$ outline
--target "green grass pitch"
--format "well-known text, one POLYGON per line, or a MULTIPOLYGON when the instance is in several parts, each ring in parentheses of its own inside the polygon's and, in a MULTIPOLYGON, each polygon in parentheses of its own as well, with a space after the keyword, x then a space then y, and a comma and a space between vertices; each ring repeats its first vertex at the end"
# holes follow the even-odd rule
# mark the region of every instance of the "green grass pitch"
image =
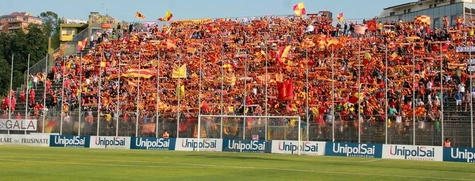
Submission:
POLYGON ((385 181, 440 180, 475 180, 475 165, 468 163, 457 163, 377 159, 336 157, 287 155, 275 154, 205 152, 182 152, 147 150, 117 150, 70 148, 50 148, 11 146, 0 146, 0 178, 5 181, 28 180, 42 181, 59 180, 63 181, 110 180, 117 181, 121 180, 128 181, 164 180, 217 181, 250 181, 257 180, 261 181, 292 180, 316 181, 333 180, 381 180, 385 181))

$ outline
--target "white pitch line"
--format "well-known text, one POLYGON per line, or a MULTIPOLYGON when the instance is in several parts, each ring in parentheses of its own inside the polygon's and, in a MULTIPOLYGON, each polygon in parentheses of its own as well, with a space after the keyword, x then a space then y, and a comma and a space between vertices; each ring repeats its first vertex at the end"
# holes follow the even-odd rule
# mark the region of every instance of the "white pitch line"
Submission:
POLYGON ((365 163, 373 162, 377 161, 381 161, 383 159, 372 159, 368 160, 360 161, 358 162, 365 163))
MULTIPOLYGON (((93 163, 64 162, 53 161, 27 160, 1 159, 0 159, 1 161, 20 162, 28 162, 41 163, 54 164, 77 165, 102 166, 130 167, 137 167, 137 166, 150 168, 167 167, 171 165, 177 165, 178 167, 189 168, 184 166, 188 166, 191 168, 196 168, 197 166, 204 167, 212 167, 215 169, 259 169, 263 170, 286 171, 292 172, 313 173, 341 174, 350 175, 377 176, 384 177, 414 178, 419 179, 430 179, 447 180, 470 181, 474 179, 463 179, 440 177, 412 176, 403 175, 387 174, 362 173, 352 172, 340 172, 332 171, 312 170, 290 169, 281 168, 261 167, 232 166, 226 165, 202 164, 185 163, 169 162, 161 162, 139 161, 120 161, 119 160, 120 164, 109 164, 103 163, 99 164, 93 163), (145 165, 123 164, 124 163, 155 163, 160 165, 145 165)), ((45 158, 52 159, 47 157, 35 157, 38 158, 45 158)), ((106 160, 109 161, 116 161, 114 160, 106 160)), ((81 159, 84 160, 88 160, 88 159, 81 159)), ((20 158, 25 158, 24 156, 20 158)), ((29 158, 34 158, 33 156, 29 158)), ((90 161, 94 159, 89 159, 90 161)))

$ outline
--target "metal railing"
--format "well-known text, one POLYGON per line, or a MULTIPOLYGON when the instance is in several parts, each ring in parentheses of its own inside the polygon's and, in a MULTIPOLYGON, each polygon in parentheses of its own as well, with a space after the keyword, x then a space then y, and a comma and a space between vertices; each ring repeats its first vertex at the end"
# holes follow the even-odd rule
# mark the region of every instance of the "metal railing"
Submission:
MULTIPOLYGON (((88 37, 89 28, 87 28, 75 35, 72 40, 65 43, 61 46, 53 51, 53 56, 49 58, 49 59, 53 59, 56 56, 66 56, 76 54, 78 53, 77 45, 78 41, 82 41, 88 37)), ((47 56, 42 59, 33 65, 28 68, 29 69, 24 72, 24 82, 26 82, 28 77, 27 72, 29 71, 30 74, 45 72, 46 64, 48 60, 49 61, 48 56, 47 56)), ((48 69, 49 69, 54 65, 52 65, 48 62, 48 69)))
MULTIPOLYGON (((450 138, 454 147, 471 147, 470 122, 451 122, 429 121, 426 116, 417 116, 415 122, 409 118, 402 122, 396 121, 386 123, 378 121, 363 120, 359 126, 356 119, 335 119, 335 124, 328 122, 311 122, 307 124, 303 118, 301 124, 303 140, 314 141, 357 142, 359 138, 361 143, 375 143, 417 145, 428 145, 441 146, 442 138, 450 138), (443 126, 445 130, 443 137, 441 130, 443 126), (387 143, 385 141, 386 134, 388 138, 387 143), (334 140, 331 139, 334 134, 334 140)), ((178 125, 176 114, 159 114, 158 119, 155 115, 147 116, 140 116, 138 120, 134 113, 126 116, 120 116, 118 120, 113 114, 104 113, 100 115, 98 120, 97 112, 93 111, 82 112, 80 116, 78 111, 70 112, 64 116, 62 123, 60 112, 54 111, 47 111, 45 116, 41 110, 32 110, 31 114, 38 114, 29 118, 38 118, 38 128, 36 132, 43 133, 56 133, 67 135, 129 136, 150 137, 160 137, 162 132, 167 130, 171 137, 190 138, 196 137, 198 118, 182 115, 178 125)), ((276 120, 267 119, 258 124, 252 120, 246 120, 246 123, 240 123, 224 125, 224 129, 217 126, 206 126, 201 133, 209 138, 222 138, 242 137, 249 138, 253 135, 259 135, 259 138, 269 140, 296 137, 296 125, 275 123, 276 120), (231 134, 222 130, 235 130, 231 134), (267 123, 267 129, 263 128, 267 123)), ((28 134, 24 131, 8 131, 2 130, 0 134, 28 134)), ((20 118, 24 111, 15 111, 12 115, 12 119, 20 118)), ((6 113, 1 119, 6 119, 6 113)), ((362 115, 366 118, 371 116, 362 115)))

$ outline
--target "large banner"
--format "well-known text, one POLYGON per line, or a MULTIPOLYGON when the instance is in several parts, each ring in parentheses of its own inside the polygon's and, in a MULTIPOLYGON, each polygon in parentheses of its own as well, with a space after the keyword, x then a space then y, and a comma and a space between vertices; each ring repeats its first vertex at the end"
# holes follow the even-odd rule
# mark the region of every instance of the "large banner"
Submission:
POLYGON ((332 156, 336 156, 357 157, 379 158, 382 158, 382 145, 380 144, 369 144, 347 143, 337 143, 327 142, 325 148, 325 155, 332 156))
POLYGON ((438 161, 442 161, 443 154, 443 150, 442 147, 438 146, 426 146, 404 145, 383 145, 383 157, 381 158, 388 159, 398 159, 415 160, 438 161))
POLYGON ((261 153, 265 153, 266 151, 266 142, 263 140, 240 140, 228 139, 224 139, 223 142, 222 151, 225 152, 246 152, 261 153))
POLYGON ((14 130, 33 131, 37 131, 37 120, 35 119, 0 119, 0 130, 14 130))
POLYGON ((175 146, 176 139, 174 138, 167 139, 165 138, 146 138, 132 137, 131 140, 131 144, 130 148, 133 149, 137 149, 156 150, 174 150, 175 146))
POLYGON ((198 138, 177 138, 176 141, 175 146, 175 150, 184 151, 193 151, 197 150, 198 146, 200 151, 205 151, 218 152, 222 151, 223 141, 222 139, 215 139, 201 138, 198 142, 198 138))
POLYGON ((59 135, 50 135, 50 147, 82 147, 87 148, 89 147, 89 143, 90 141, 89 136, 79 136, 59 135))
POLYGON ((50 136, 48 135, 43 134, 29 135, 19 135, 5 134, 1 134, 0 137, 0 145, 22 145, 35 146, 48 147, 49 145, 50 136))
POLYGON ((130 149, 130 145, 131 139, 130 137, 124 137, 104 136, 91 136, 90 139, 90 143, 89 148, 99 148, 118 149, 130 149))
POLYGON ((443 161, 462 162, 475 163, 475 148, 443 148, 443 161))
POLYGON ((298 150, 300 150, 300 153, 306 155, 325 155, 325 146, 326 142, 306 141, 301 141, 301 144, 299 145, 298 141, 280 140, 272 140, 271 147, 271 153, 290 154, 298 154, 298 150))

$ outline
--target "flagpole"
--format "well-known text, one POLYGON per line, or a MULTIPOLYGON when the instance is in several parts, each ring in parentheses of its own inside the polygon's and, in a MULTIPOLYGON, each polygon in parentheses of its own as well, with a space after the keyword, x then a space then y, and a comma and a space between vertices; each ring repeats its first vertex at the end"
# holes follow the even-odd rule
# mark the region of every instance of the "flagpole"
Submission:
POLYGON ((441 125, 441 143, 443 146, 444 140, 444 104, 444 99, 443 82, 443 65, 442 48, 442 42, 440 42, 439 45, 439 49, 441 58, 440 65, 440 87, 441 95, 440 99, 441 111, 442 114, 440 115, 441 125))
POLYGON ((159 105, 160 97, 159 99, 160 93, 159 87, 160 79, 160 70, 159 66, 160 56, 160 52, 158 52, 157 63, 157 77, 156 94, 156 122, 155 120, 156 126, 156 136, 158 139, 159 135, 158 131, 159 125, 158 127, 159 119, 159 105))
MULTIPOLYGON (((46 112, 47 114, 46 108, 47 110, 46 103, 46 79, 44 83, 43 101, 43 114, 42 129, 42 133, 44 133, 45 126, 46 112)), ((48 72, 48 66, 49 58, 49 54, 46 54, 45 71, 47 74, 48 72)))
MULTIPOLYGON (((177 97, 177 128, 177 134, 176 132, 177 138, 179 138, 179 136, 180 128, 179 130, 180 124, 180 103, 181 85, 181 78, 179 78, 178 81, 178 86, 176 91, 177 97)), ((178 55, 178 60, 179 64, 178 69, 180 70, 180 74, 181 72, 180 67, 181 69, 181 54, 178 55)), ((176 53, 176 50, 175 51, 176 53)))
POLYGON ((96 135, 99 136, 100 136, 100 122, 101 106, 102 108, 101 101, 101 95, 102 73, 102 62, 104 58, 104 50, 102 50, 101 54, 101 58, 99 64, 99 74, 98 91, 98 101, 97 118, 97 126, 96 135))
POLYGON ((248 53, 246 48, 245 62, 245 66, 244 85, 244 89, 243 104, 244 102, 243 111, 243 118, 244 116, 242 132, 243 133, 242 137, 244 141, 245 140, 246 126, 246 118, 247 100, 247 70, 248 66, 247 59, 248 53))
MULTIPOLYGON (((199 63, 199 85, 198 102, 198 118, 201 114, 201 109, 202 103, 201 104, 202 87, 202 67, 201 54, 202 48, 200 48, 198 59, 199 63)), ((181 95, 181 84, 179 87, 179 92, 181 95)), ((198 130, 199 134, 201 131, 202 130, 198 130)), ((199 140, 198 141, 199 143, 199 140)))
POLYGON ((119 51, 118 62, 118 68, 117 73, 118 71, 117 82, 117 94, 116 113, 115 115, 116 119, 116 137, 118 137, 119 131, 119 127, 120 109, 120 86, 121 68, 121 54, 119 51))
MULTIPOLYGON (((9 96, 9 110, 8 119, 11 119, 11 116, 12 112, 11 114, 12 104, 12 97, 13 99, 11 92, 13 89, 13 70, 14 58, 14 54, 12 54, 11 59, 11 67, 10 84, 10 91, 8 92, 9 96)), ((10 130, 8 130, 8 134, 10 134, 10 130)))
MULTIPOLYGON (((413 109, 412 113, 413 123, 413 145, 415 145, 416 137, 415 139, 416 131, 416 120, 415 113, 417 108, 416 105, 416 100, 415 96, 416 96, 415 88, 416 84, 415 75, 415 61, 416 63, 415 57, 415 53, 413 49, 412 56, 413 69, 412 76, 413 80, 412 85, 413 83, 412 88, 413 92, 412 93, 412 104, 413 109)), ((415 46, 414 42, 412 45, 415 46)), ((412 48, 415 49, 415 47, 412 48)))
MULTIPOLYGON (((361 143, 361 120, 360 122, 361 116, 361 100, 360 100, 362 96, 361 95, 361 60, 361 56, 358 56, 358 91, 358 97, 357 95, 358 103, 358 108, 357 110, 358 116, 357 120, 358 124, 358 143, 361 143)), ((361 52, 361 41, 359 44, 359 52, 361 52)))
POLYGON ((385 125, 385 144, 388 144, 388 102, 389 104, 388 97, 388 46, 386 42, 385 55, 385 125))
MULTIPOLYGON (((64 69, 60 72, 62 72, 62 80, 61 103, 61 114, 60 121, 61 119, 60 126, 60 135, 62 135, 63 128, 64 114, 64 103, 65 99, 64 94, 65 89, 64 85, 65 87, 64 81, 65 83, 65 67, 64 69)), ((62 67, 64 66, 64 68, 66 63, 63 55, 62 62, 63 66, 62 67)))
MULTIPOLYGON (((221 56, 221 86, 220 103, 220 114, 223 115, 224 115, 224 80, 224 59, 223 61, 224 55, 224 50, 223 52, 224 46, 221 46, 220 52, 221 56)), ((223 116, 221 116, 220 119, 220 137, 222 140, 223 136, 223 116)))
POLYGON ((80 64, 79 62, 80 67, 79 82, 79 89, 78 102, 79 106, 78 119, 78 136, 82 135, 81 134, 81 120, 82 114, 81 116, 82 110, 82 78, 82 71, 83 73, 82 66, 83 66, 82 61, 82 52, 80 52, 80 58, 79 56, 80 64))
MULTIPOLYGON (((265 104, 264 106, 265 116, 268 116, 268 84, 269 80, 268 73, 268 50, 267 39, 264 43, 265 49, 265 104)), ((268 118, 266 118, 265 121, 265 131, 264 138, 265 136, 265 141, 267 141, 268 134, 268 118)))
POLYGON ((470 47, 469 55, 469 59, 468 64, 470 67, 469 72, 470 76, 470 80, 469 91, 468 93, 470 93, 470 113, 471 131, 471 146, 473 149, 474 145, 474 128, 473 109, 473 99, 472 94, 473 90, 472 89, 473 83, 472 74, 473 70, 471 65, 472 57, 471 49, 470 47))
MULTIPOLYGON (((309 74, 309 64, 308 53, 308 48, 306 48, 306 53, 305 51, 306 59, 306 87, 305 91, 306 95, 306 112, 305 110, 306 118, 306 140, 309 141, 309 125, 310 121, 309 116, 309 74)), ((299 126, 301 126, 300 124, 299 126)))
MULTIPOLYGON (((24 118, 26 119, 30 119, 28 117, 28 98, 29 96, 28 92, 29 88, 28 86, 29 78, 30 60, 30 54, 28 54, 27 63, 27 73, 26 92, 27 92, 26 97, 26 101, 25 114, 24 118)), ((25 129, 24 134, 27 134, 27 132, 25 129)))
POLYGON ((332 83, 332 107, 331 111, 332 117, 332 142, 336 141, 335 140, 335 111, 334 113, 335 105, 335 79, 334 64, 335 66, 334 59, 334 47, 332 47, 331 59, 331 63, 332 83))
POLYGON ((141 100, 140 93, 140 82, 141 84, 140 78, 141 60, 141 49, 139 50, 138 65, 138 75, 137 92, 136 109, 136 117, 135 132, 135 136, 138 137, 139 117, 140 113, 139 110, 140 98, 141 100))
MULTIPOLYGON (((198 129, 197 138, 198 142, 200 142, 201 134, 201 119, 200 117, 201 113, 201 109, 202 103, 201 105, 202 87, 202 65, 201 54, 202 48, 201 46, 199 53, 198 59, 199 63, 199 85, 198 102, 198 129)), ((181 84, 179 88, 179 92, 181 95, 181 84)), ((196 151, 199 151, 199 147, 198 150, 196 151)))

